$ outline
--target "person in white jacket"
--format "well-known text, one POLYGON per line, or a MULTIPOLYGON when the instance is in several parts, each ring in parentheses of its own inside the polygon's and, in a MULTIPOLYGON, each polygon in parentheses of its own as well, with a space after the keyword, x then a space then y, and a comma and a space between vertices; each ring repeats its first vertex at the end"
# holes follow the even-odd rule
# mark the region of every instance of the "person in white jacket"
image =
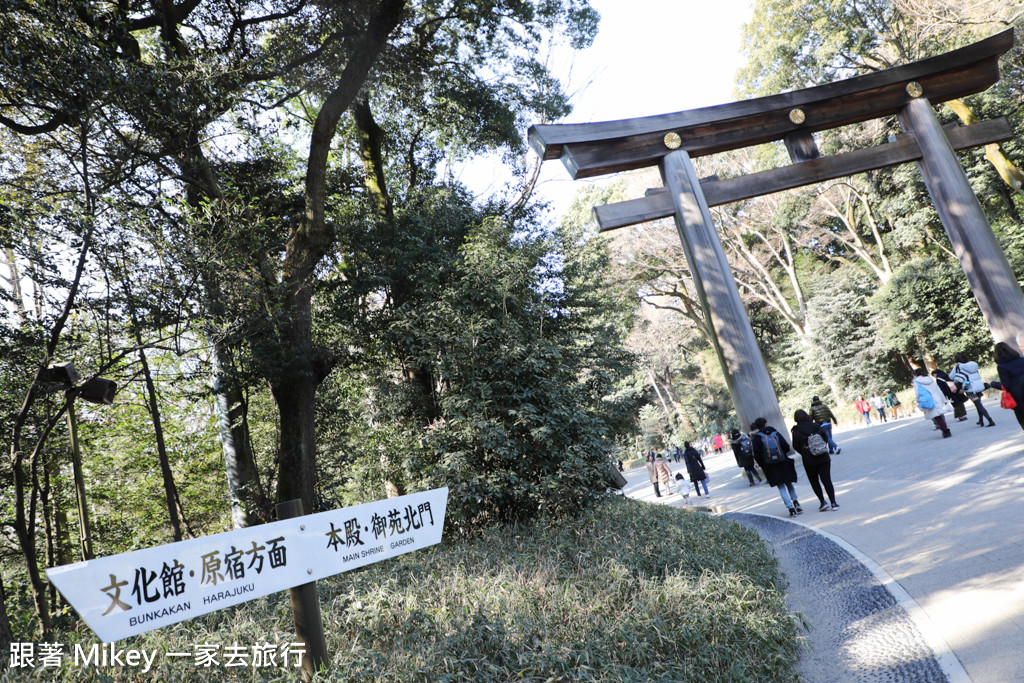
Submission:
POLYGON ((943 438, 951 437, 951 431, 947 425, 944 415, 945 405, 945 397, 933 377, 929 376, 926 368, 916 368, 914 372, 915 376, 913 382, 918 405, 926 418, 931 419, 938 429, 942 431, 943 438))
POLYGON ((983 426, 987 418, 989 428, 995 424, 991 416, 982 404, 983 393, 987 386, 980 374, 977 362, 968 360, 963 352, 958 352, 953 356, 956 363, 950 377, 955 381, 962 384, 962 389, 975 406, 978 414, 978 425, 983 426))

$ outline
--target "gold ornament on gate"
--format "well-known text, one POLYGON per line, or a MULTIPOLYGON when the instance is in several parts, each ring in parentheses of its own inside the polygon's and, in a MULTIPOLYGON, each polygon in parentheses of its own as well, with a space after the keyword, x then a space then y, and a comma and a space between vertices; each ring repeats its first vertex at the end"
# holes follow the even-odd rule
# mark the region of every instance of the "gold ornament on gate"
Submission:
POLYGON ((680 135, 675 132, 670 132, 664 136, 663 141, 666 148, 673 150, 680 149, 682 141, 680 135))
POLYGON ((798 108, 793 108, 789 113, 789 120, 794 124, 798 125, 804 123, 806 119, 805 113, 802 109, 798 108))
POLYGON ((923 92, 923 87, 918 81, 912 81, 906 85, 906 92, 913 98, 918 98, 922 96, 923 92))

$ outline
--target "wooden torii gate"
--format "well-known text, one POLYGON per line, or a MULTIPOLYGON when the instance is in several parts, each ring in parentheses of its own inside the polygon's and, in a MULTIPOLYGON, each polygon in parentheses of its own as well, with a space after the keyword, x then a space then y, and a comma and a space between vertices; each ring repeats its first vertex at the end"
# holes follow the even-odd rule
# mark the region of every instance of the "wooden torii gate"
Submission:
POLYGON ((935 206, 995 341, 1010 341, 1024 328, 1024 294, 953 151, 1008 140, 1013 134, 1005 118, 943 130, 931 105, 983 91, 998 80, 998 57, 1013 46, 1012 29, 960 49, 914 63, 834 83, 766 97, 657 116, 581 124, 533 125, 529 131, 530 144, 542 160, 561 159, 574 180, 658 165, 665 187, 648 190, 646 197, 594 208, 602 231, 673 216, 703 310, 741 424, 744 428, 759 416, 781 429, 785 421, 708 207, 916 160, 935 206), (777 140, 783 140, 793 164, 730 179, 698 178, 690 159, 777 140), (812 133, 895 113, 904 132, 887 144, 829 156, 820 155, 812 133))

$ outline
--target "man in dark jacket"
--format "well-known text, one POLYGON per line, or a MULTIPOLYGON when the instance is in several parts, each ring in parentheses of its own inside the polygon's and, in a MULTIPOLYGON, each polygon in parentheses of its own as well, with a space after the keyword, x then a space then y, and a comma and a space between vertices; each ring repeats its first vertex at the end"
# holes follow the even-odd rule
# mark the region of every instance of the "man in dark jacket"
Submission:
POLYGON ((750 439, 747 435, 743 435, 738 429, 733 429, 731 435, 730 444, 733 451, 738 466, 744 469, 751 487, 755 486, 755 476, 759 484, 762 480, 761 474, 757 472, 753 455, 753 445, 750 439))
POLYGON ((797 480, 797 474, 793 460, 787 457, 791 447, 780 432, 768 425, 765 418, 759 416, 751 426, 751 440, 753 444, 754 458, 760 466, 769 484, 777 488, 790 516, 794 516, 803 512, 797 497, 794 485, 797 480))
POLYGON ((958 421, 967 421, 965 404, 967 400, 966 396, 962 391, 958 390, 947 373, 936 367, 931 373, 943 394, 954 407, 953 417, 958 421))
POLYGON ((810 408, 810 416, 813 422, 819 424, 826 434, 830 453, 840 454, 841 450, 837 443, 834 440, 832 434, 832 425, 838 422, 829 407, 823 404, 818 396, 813 396, 810 408))

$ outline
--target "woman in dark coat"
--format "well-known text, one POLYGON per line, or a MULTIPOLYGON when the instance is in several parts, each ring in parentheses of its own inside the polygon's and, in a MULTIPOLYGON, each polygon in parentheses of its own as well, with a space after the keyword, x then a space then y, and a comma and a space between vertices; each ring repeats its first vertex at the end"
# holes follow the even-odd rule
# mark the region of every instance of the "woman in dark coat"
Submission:
POLYGON ((794 516, 803 512, 798 500, 794 485, 797 480, 797 475, 793 460, 786 456, 791 449, 788 443, 781 434, 775 428, 768 426, 765 418, 759 417, 751 426, 751 438, 755 459, 760 466, 769 484, 777 488, 784 503, 789 511, 789 516, 794 516), (784 457, 778 462, 768 462, 768 453, 766 447, 768 440, 778 440, 784 457))
POLYGON ((733 429, 731 435, 730 444, 733 451, 738 467, 744 468, 751 487, 755 486, 755 476, 759 484, 762 480, 762 477, 755 467, 755 462, 753 456, 753 445, 749 438, 741 434, 738 429, 733 429))
POLYGON ((825 432, 820 425, 812 421, 808 413, 803 410, 797 410, 794 415, 795 424, 791 431, 793 448, 801 455, 803 465, 811 486, 820 503, 819 511, 838 510, 839 506, 836 501, 834 489, 830 474, 831 460, 828 453, 828 441, 825 432), (816 455, 811 452, 808 443, 808 438, 813 434, 818 434, 822 439, 826 452, 821 455, 816 455), (823 492, 828 496, 829 502, 826 502, 823 492))
POLYGON ((947 399, 953 406, 954 410, 953 417, 958 421, 963 421, 967 420, 965 404, 968 399, 964 393, 950 386, 952 381, 948 374, 940 369, 936 368, 930 373, 936 380, 940 390, 947 399))
POLYGON ((707 476, 704 464, 700 454, 689 442, 684 442, 685 449, 683 455, 689 477, 694 486, 698 496, 701 496, 700 487, 703 485, 705 496, 709 496, 706 480, 707 476))
POLYGON ((1024 360, 1017 351, 1004 342, 1000 342, 995 345, 994 357, 997 367, 999 378, 999 387, 994 383, 990 383, 991 386, 1007 390, 1016 402, 1017 406, 1013 411, 1022 429, 1024 429, 1024 360))

